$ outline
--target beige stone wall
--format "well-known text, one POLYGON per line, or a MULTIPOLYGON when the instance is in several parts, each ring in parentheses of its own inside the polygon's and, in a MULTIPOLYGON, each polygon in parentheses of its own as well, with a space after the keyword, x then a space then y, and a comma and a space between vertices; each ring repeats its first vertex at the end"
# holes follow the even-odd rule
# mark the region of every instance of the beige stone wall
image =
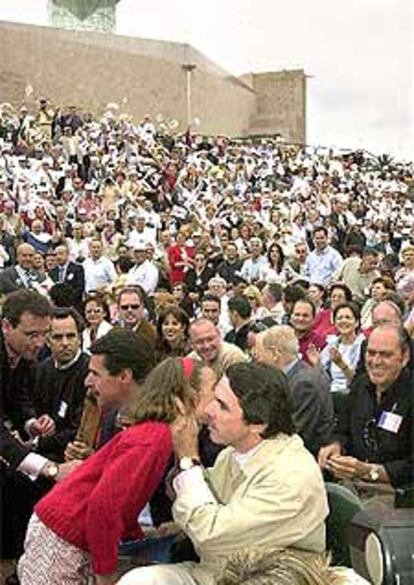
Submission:
POLYGON ((166 118, 176 118, 180 123, 180 130, 184 129, 186 120, 186 74, 181 65, 188 63, 196 65, 192 78, 192 116, 201 119, 200 132, 237 136, 258 131, 265 133, 280 131, 288 138, 303 136, 303 96, 300 90, 300 75, 296 72, 289 76, 287 71, 280 74, 248 75, 239 79, 231 76, 189 45, 105 34, 63 30, 0 22, 0 102, 8 101, 17 104, 25 100, 25 89, 29 84, 35 89, 29 101, 34 104, 42 94, 55 104, 64 106, 72 104, 100 113, 108 102, 116 102, 137 120, 149 113, 154 116, 160 113, 166 118))
POLYGON ((289 142, 306 143, 306 76, 302 70, 290 71, 272 72, 253 75, 252 85, 257 94, 256 107, 252 119, 250 129, 250 133, 280 133, 289 142))

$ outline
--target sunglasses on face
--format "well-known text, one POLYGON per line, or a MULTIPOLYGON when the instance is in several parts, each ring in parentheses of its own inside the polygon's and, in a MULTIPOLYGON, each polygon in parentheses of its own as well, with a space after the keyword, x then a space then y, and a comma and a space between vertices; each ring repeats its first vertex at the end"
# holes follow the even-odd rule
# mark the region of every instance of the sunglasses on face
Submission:
POLYGON ((123 310, 130 310, 128 309, 137 310, 142 305, 138 304, 130 304, 128 305, 120 305, 120 309, 123 310))

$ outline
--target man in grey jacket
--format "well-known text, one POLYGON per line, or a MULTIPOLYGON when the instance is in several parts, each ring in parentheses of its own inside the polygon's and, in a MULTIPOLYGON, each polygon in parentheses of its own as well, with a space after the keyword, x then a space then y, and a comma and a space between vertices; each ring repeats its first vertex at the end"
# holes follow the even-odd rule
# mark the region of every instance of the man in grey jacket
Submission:
POLYGON ((294 404, 294 420, 298 433, 302 438, 307 448, 316 457, 321 446, 327 444, 334 425, 334 417, 333 406, 327 378, 319 368, 313 368, 299 358, 299 344, 293 329, 286 325, 272 327, 256 335, 254 351, 254 358, 259 362, 272 365, 282 370, 288 378, 292 392, 294 404))

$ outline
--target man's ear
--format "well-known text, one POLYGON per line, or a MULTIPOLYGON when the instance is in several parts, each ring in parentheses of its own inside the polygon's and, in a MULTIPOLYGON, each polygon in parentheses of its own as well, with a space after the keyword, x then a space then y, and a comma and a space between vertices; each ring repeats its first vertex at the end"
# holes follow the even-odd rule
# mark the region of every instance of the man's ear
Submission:
POLYGON ((14 328, 13 326, 8 319, 4 318, 3 317, 1 324, 1 328, 2 332, 5 336, 13 330, 14 328))
POLYGON ((132 368, 125 368, 120 372, 118 376, 120 381, 125 384, 128 384, 132 383, 133 379, 133 373, 131 369, 132 368))
POLYGON ((261 437, 263 432, 266 430, 267 426, 267 424, 263 423, 259 424, 257 423, 249 424, 251 432, 256 435, 261 437))
POLYGON ((410 349, 407 347, 403 350, 402 355, 402 366, 403 368, 409 363, 410 359, 410 349))

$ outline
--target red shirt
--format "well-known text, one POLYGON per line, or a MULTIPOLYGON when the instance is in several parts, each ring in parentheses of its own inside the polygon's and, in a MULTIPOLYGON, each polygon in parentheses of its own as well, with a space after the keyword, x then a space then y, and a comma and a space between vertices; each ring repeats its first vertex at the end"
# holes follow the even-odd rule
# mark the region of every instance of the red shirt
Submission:
POLYGON ((164 476, 168 462, 172 454, 172 440, 170 428, 166 423, 150 421, 135 425, 120 433, 90 457, 62 482, 57 484, 33 509, 45 525, 61 538, 79 548, 90 553, 92 560, 92 569, 96 575, 106 575, 117 571, 118 545, 121 540, 133 539, 143 537, 137 519, 139 514, 154 493, 164 476))
POLYGON ((302 356, 302 359, 308 363, 309 363, 307 356, 307 352, 310 346, 313 345, 321 351, 326 344, 326 341, 317 333, 312 329, 303 337, 299 341, 299 350, 302 356))
POLYGON ((323 339, 324 345, 326 344, 326 339, 327 335, 336 335, 337 331, 336 327, 332 322, 332 309, 322 309, 316 313, 316 314, 312 328, 312 330, 316 333, 323 339))

